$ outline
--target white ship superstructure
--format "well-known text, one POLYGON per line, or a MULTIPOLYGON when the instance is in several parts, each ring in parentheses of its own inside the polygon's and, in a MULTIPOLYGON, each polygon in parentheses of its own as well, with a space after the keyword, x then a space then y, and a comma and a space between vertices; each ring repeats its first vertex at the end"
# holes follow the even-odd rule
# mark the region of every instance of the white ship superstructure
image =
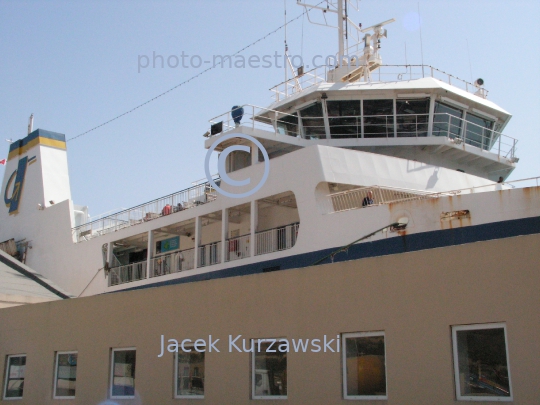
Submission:
MULTIPOLYGON (((270 89, 276 99, 268 108, 244 104, 210 120, 211 126, 205 136, 205 147, 221 151, 230 146, 248 146, 250 154, 239 150, 229 154, 225 163, 227 175, 238 181, 249 178, 256 182, 262 178, 266 163, 270 166, 269 177, 257 193, 240 199, 220 195, 206 179, 187 189, 111 215, 89 219, 87 208, 71 202, 64 135, 38 129, 12 144, 2 187, 6 208, 0 210, 0 241, 14 239, 26 263, 75 296, 288 269, 320 263, 396 253, 538 232, 540 211, 538 179, 504 183, 517 164, 516 139, 502 133, 512 115, 489 100, 481 79, 472 84, 430 66, 384 66, 378 47, 390 20, 366 29, 352 27, 365 36, 351 47, 343 38, 350 26, 338 28, 340 41, 336 67, 294 71, 292 78, 270 89), (245 135, 255 138, 270 156, 265 164, 261 148, 241 137, 245 135)), ((223 190, 244 192, 249 186, 235 187, 215 179, 223 190)))

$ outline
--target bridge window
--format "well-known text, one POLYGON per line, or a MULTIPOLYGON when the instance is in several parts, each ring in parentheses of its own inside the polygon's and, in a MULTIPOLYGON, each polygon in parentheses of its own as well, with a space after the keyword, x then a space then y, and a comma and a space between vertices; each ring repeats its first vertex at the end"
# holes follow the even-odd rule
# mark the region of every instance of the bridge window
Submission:
POLYGON ((428 97, 423 99, 418 99, 406 100, 400 99, 396 100, 396 111, 397 137, 410 137, 427 136, 428 128, 430 99, 428 97))
POLYGON ((451 138, 460 137, 461 133, 461 126, 463 115, 463 111, 457 108, 436 101, 435 106, 435 110, 433 126, 433 136, 443 136, 451 138))
POLYGON ((302 119, 302 123, 305 137, 308 138, 326 138, 326 134, 323 115, 322 104, 319 102, 317 102, 305 108, 300 111, 300 115, 302 119))
POLYGON ((494 122, 492 121, 473 114, 467 113, 466 116, 466 132, 465 143, 487 150, 489 150, 491 146, 491 139, 494 122))
POLYGON ((394 137, 394 126, 393 103, 393 99, 382 99, 380 100, 363 100, 363 107, 364 133, 364 138, 394 137))
POLYGON ((298 119, 297 112, 293 114, 289 114, 278 117, 276 124, 277 128, 277 132, 280 134, 292 136, 298 136, 298 119))
POLYGON ((341 101, 327 101, 327 107, 329 119, 331 138, 356 138, 361 136, 361 123, 360 119, 361 113, 361 105, 359 100, 345 100, 341 101))

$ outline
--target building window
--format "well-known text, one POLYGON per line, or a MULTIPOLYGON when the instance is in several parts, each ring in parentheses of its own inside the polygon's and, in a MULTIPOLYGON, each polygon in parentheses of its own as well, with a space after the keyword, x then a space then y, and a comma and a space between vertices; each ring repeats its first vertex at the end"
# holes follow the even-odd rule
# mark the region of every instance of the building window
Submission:
POLYGON ((76 386, 77 360, 78 356, 77 352, 58 352, 56 356, 55 383, 54 392, 54 399, 75 398, 76 386))
POLYGON ((25 375, 26 355, 11 355, 7 357, 5 378, 4 395, 4 399, 22 398, 23 396, 24 381, 25 375))
POLYGON ((287 399, 287 351, 283 352, 279 350, 279 339, 253 339, 251 342, 253 350, 252 357, 252 399, 287 399))
POLYGON ((454 326, 452 332, 456 394, 458 400, 475 400, 484 401, 488 400, 499 401, 512 401, 511 385, 505 324, 482 324, 478 325, 454 326))
POLYGON ((122 349, 112 349, 111 370, 110 393, 111 398, 134 398, 135 392, 135 378, 136 356, 136 352, 135 348, 126 348, 122 349))
POLYGON ((387 392, 386 374, 385 353, 385 336, 384 332, 367 332, 363 333, 347 333, 342 335, 343 371, 343 382, 344 398, 347 399, 383 400, 388 399, 387 392))
POLYGON ((175 398, 204 398, 205 359, 205 352, 198 352, 193 348, 187 348, 191 352, 184 352, 180 348, 176 355, 176 366, 175 370, 176 374, 176 387, 175 398))

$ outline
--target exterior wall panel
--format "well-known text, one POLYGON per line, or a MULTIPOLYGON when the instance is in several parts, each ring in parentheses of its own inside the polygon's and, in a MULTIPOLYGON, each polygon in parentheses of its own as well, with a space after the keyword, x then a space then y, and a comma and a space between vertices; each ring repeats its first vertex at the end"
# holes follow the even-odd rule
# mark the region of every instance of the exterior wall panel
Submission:
MULTIPOLYGON (((111 348, 135 347, 137 351, 136 399, 114 401, 119 404, 181 404, 191 400, 173 399, 173 353, 167 353, 159 359, 160 335, 174 339, 219 337, 219 353, 207 353, 205 368, 205 399, 200 403, 217 404, 249 404, 250 400, 250 353, 228 353, 227 337, 241 334, 245 339, 275 337, 322 339, 323 335, 333 338, 342 332, 385 331, 388 401, 362 401, 363 404, 455 404, 451 326, 499 322, 506 323, 514 404, 534 404, 540 396, 540 367, 537 360, 540 349, 540 294, 539 234, 530 235, 291 270, 206 281, 9 308, 0 310, 0 357, 4 371, 6 355, 24 353, 27 357, 24 396, 19 404, 52 404, 55 351, 78 351, 77 390, 75 400, 63 400, 67 404, 98 404, 107 399, 111 348)), ((264 403, 327 404, 349 403, 342 398, 341 353, 292 353, 287 356, 288 400, 264 403)))

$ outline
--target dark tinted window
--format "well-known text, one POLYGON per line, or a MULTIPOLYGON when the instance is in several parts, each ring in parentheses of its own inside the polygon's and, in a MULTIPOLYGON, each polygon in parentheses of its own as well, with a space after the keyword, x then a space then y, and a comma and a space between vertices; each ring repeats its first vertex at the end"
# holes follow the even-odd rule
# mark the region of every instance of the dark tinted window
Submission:
POLYGON ((457 108, 436 101, 433 128, 433 136, 446 136, 451 138, 460 137, 461 133, 461 126, 463 115, 463 111, 457 108))
POLYGON ((398 99, 396 102, 396 111, 397 137, 408 137, 427 136, 429 116, 429 107, 430 101, 429 97, 424 99, 416 99, 406 100, 398 99))
POLYGON ((302 123, 304 130, 304 135, 308 138, 325 138, 326 134, 323 117, 322 104, 318 102, 299 111, 302 118, 302 123))
POLYGON ((364 138, 393 137, 394 134, 393 100, 385 99, 383 100, 364 100, 363 103, 364 125, 364 138))
POLYGON ((331 136, 333 138, 354 138, 359 137, 361 132, 360 119, 361 110, 360 108, 360 100, 344 100, 340 101, 328 101, 327 106, 331 136))
POLYGON ((277 125, 278 133, 291 136, 298 136, 298 118, 296 113, 293 114, 283 116, 279 116, 277 120, 277 125))
POLYGON ((492 121, 473 114, 467 113, 466 118, 466 135, 465 142, 474 146, 487 150, 491 149, 491 138, 493 126, 494 122, 492 121))

